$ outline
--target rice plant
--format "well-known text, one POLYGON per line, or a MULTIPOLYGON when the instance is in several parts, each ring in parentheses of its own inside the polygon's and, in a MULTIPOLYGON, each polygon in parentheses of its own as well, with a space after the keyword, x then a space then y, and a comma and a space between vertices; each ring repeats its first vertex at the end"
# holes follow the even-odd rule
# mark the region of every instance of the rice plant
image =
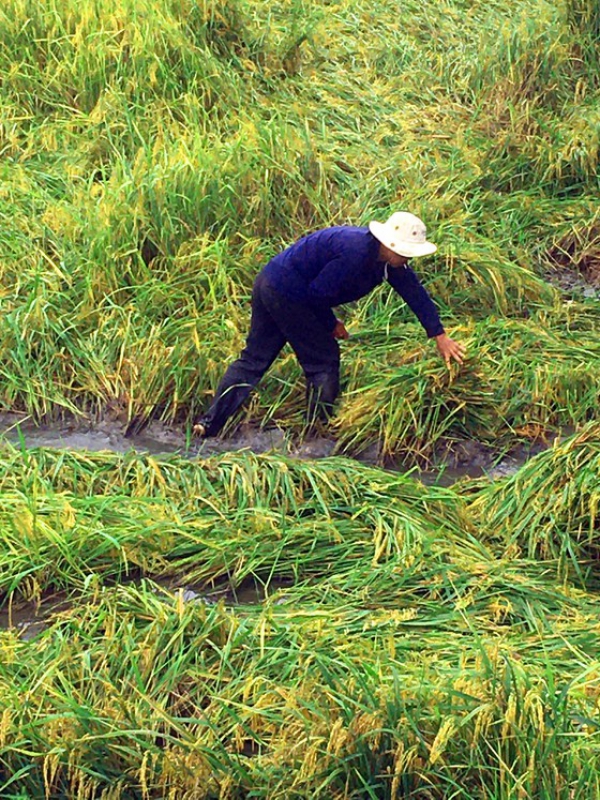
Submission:
POLYGON ((579 576, 594 582, 598 549, 596 540, 598 525, 597 516, 599 475, 598 448, 600 440, 597 423, 593 422, 582 428, 580 432, 561 443, 555 442, 554 447, 533 459, 502 486, 486 488, 473 502, 472 510, 486 520, 486 529, 489 535, 501 537, 509 552, 522 552, 533 558, 551 558, 557 560, 561 570, 574 570, 579 576))
MULTIPOLYGON (((320 462, 245 453, 190 459, 0 447, 0 796, 10 798, 366 798, 587 799, 598 795, 598 374, 598 8, 592 0, 448 3, 347 0, 334 5, 302 0, 116 0, 6 1, 0 10, 0 408, 39 421, 156 420, 185 429, 205 407, 227 363, 244 346, 252 282, 260 267, 283 247, 320 226, 367 223, 403 208, 423 216, 439 252, 417 265, 449 331, 469 347, 465 365, 447 370, 406 307, 386 286, 341 313, 352 337, 343 344, 343 395, 329 432, 336 440, 335 455, 320 462), (480 441, 498 455, 535 440, 547 448, 510 477, 432 486, 349 458, 375 447, 383 463, 433 464, 464 439, 480 441), (585 284, 585 294, 559 288, 573 276, 585 284), (30 613, 35 624, 22 630, 17 621, 30 613)), ((233 424, 279 425, 298 440, 303 434, 303 378, 293 355, 286 351, 233 424)))

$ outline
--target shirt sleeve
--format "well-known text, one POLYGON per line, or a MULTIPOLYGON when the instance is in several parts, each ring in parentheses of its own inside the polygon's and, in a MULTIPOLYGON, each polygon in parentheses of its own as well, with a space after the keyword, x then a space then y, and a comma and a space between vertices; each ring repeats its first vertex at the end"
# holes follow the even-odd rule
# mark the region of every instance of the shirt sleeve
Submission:
POLYGON ((428 293, 421 283, 412 269, 407 267, 389 267, 387 277, 389 283, 405 301, 416 316, 430 338, 437 336, 445 332, 436 307, 428 293))
POLYGON ((333 332, 337 322, 337 319, 330 306, 317 303, 312 303, 316 315, 327 329, 333 332))

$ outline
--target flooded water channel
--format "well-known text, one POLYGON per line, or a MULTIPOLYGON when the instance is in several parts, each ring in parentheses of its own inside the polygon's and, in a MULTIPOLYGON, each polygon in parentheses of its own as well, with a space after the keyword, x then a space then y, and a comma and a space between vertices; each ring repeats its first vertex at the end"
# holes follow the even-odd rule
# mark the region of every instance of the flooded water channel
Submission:
MULTIPOLYGON (((222 603, 227 607, 258 606, 275 597, 275 603, 280 604, 285 603, 285 598, 278 596, 294 583, 290 580, 275 577, 264 584, 249 578, 236 587, 225 582, 209 588, 185 584, 182 579, 172 578, 154 578, 149 580, 154 592, 168 602, 179 605, 195 604, 210 605, 222 603)), ((0 608, 0 631, 9 630, 17 633, 22 640, 30 641, 49 627, 58 614, 67 614, 77 607, 79 599, 76 594, 61 592, 47 592, 36 602, 9 603, 0 608)), ((141 586, 143 580, 148 586, 148 581, 139 576, 121 580, 120 586, 141 586)))
MULTIPOLYGON (((102 421, 95 424, 78 420, 68 423, 45 425, 36 425, 29 418, 10 413, 0 413, 0 444, 5 441, 20 449, 51 448, 77 451, 125 453, 133 451, 160 456, 178 455, 184 458, 197 459, 228 452, 249 451, 256 453, 275 453, 298 459, 316 459, 349 454, 337 451, 335 440, 321 437, 296 440, 279 428, 241 430, 226 438, 214 438, 199 442, 188 435, 183 426, 171 426, 155 421, 136 434, 126 438, 124 425, 111 421, 102 421)), ((377 447, 371 447, 354 458, 361 463, 400 472, 410 471, 414 477, 428 484, 436 483, 447 486, 465 478, 489 477, 493 479, 512 474, 531 457, 545 449, 549 444, 539 443, 523 446, 501 457, 490 447, 473 439, 446 443, 434 466, 420 469, 381 459, 377 447)))

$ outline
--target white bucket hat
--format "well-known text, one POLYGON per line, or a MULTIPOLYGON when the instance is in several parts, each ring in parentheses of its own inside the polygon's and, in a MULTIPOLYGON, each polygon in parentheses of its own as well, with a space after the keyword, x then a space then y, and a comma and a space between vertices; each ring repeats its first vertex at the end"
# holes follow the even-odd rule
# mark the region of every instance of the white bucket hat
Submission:
POLYGON ((437 250, 437 246, 426 240, 426 226, 420 218, 408 212, 395 212, 384 224, 373 220, 369 224, 369 231, 386 247, 396 253, 410 258, 432 254, 437 250))

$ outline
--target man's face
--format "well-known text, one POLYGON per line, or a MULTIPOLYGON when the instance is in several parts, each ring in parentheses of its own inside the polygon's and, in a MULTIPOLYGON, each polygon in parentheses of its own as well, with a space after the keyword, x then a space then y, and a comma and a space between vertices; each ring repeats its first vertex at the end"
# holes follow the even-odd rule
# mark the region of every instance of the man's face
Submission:
POLYGON ((409 261, 408 257, 401 255, 395 253, 384 245, 380 244, 380 259, 388 263, 393 267, 401 267, 406 265, 409 261))

